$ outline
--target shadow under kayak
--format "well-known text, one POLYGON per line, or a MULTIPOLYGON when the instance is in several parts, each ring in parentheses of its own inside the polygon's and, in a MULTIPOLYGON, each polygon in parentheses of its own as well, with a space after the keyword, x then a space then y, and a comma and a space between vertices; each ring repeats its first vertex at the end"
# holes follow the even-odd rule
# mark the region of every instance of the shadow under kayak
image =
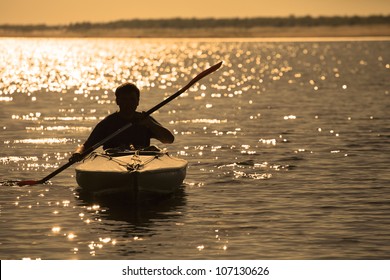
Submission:
POLYGON ((155 194, 167 194, 175 192, 181 186, 186 175, 187 161, 172 156, 165 152, 160 150, 154 151, 141 151, 99 152, 93 152, 80 163, 76 168, 76 181, 82 190, 88 192, 101 194, 108 193, 136 193, 141 192, 155 194))

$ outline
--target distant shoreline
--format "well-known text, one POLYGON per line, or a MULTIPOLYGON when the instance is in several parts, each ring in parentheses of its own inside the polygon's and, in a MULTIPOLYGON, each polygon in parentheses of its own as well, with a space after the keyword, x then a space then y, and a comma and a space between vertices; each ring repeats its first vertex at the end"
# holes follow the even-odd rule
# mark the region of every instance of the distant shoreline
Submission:
POLYGON ((42 29, 44 30, 34 29, 29 31, 23 30, 0 28, 0 37, 18 37, 69 38, 256 38, 299 37, 303 38, 308 37, 386 37, 390 36, 390 24, 372 24, 368 25, 351 25, 329 26, 287 26, 279 27, 271 26, 244 28, 242 27, 224 27, 202 28, 120 28, 113 29, 107 28, 96 28, 84 30, 54 29, 42 29))

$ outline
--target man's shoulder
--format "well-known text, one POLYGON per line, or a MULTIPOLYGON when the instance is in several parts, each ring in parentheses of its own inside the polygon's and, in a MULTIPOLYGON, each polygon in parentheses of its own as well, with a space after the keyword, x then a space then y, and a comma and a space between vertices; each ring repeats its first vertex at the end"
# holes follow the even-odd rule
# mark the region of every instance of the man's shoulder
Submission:
POLYGON ((121 117, 119 115, 119 113, 117 112, 113 112, 115 113, 110 114, 103 119, 103 121, 111 121, 116 120, 121 117))
POLYGON ((107 125, 109 126, 111 125, 109 124, 116 123, 118 119, 118 112, 116 112, 109 115, 108 115, 102 120, 97 124, 97 127, 102 128, 106 127, 107 125))

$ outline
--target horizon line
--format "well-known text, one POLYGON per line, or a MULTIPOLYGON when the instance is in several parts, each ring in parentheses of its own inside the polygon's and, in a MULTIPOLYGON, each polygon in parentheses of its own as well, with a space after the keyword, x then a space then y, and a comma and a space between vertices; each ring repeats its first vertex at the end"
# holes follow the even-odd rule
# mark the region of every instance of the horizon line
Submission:
POLYGON ((77 21, 66 23, 58 24, 36 23, 0 23, 0 27, 43 27, 41 26, 50 27, 63 27, 81 24, 101 25, 120 22, 153 22, 160 21, 162 22, 179 20, 186 21, 203 21, 208 20, 221 21, 238 20, 240 21, 262 19, 274 20, 279 19, 310 19, 314 20, 329 19, 350 19, 357 18, 361 19, 378 18, 389 18, 388 24, 390 24, 390 13, 386 15, 382 14, 358 15, 323 15, 313 16, 309 15, 299 16, 294 15, 282 16, 264 16, 242 17, 180 17, 158 18, 142 18, 120 19, 113 20, 107 21, 91 21, 87 20, 81 21, 77 21))

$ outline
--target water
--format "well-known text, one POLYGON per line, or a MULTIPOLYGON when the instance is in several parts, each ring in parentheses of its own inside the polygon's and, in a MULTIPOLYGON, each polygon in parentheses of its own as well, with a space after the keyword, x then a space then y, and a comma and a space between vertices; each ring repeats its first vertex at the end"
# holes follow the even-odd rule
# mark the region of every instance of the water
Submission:
POLYGON ((0 42, 1 70, 0 91, 0 212, 0 259, 335 259, 389 259, 390 253, 390 144, 389 92, 390 88, 390 40, 309 40, 303 41, 211 40, 55 39, 13 39, 1 38, 0 42), (147 110, 176 91, 198 73, 222 59, 225 63, 219 71, 207 77, 180 97, 160 109, 154 116, 175 133, 176 143, 166 146, 171 153, 189 161, 188 173, 182 190, 173 196, 155 201, 140 201, 137 205, 80 196, 74 176, 74 168, 70 167, 52 179, 50 184, 22 187, 6 185, 7 180, 36 180, 44 177, 66 162, 70 154, 89 134, 93 126, 107 114, 116 110, 112 91, 123 81, 135 81, 142 90, 140 110, 147 110))

